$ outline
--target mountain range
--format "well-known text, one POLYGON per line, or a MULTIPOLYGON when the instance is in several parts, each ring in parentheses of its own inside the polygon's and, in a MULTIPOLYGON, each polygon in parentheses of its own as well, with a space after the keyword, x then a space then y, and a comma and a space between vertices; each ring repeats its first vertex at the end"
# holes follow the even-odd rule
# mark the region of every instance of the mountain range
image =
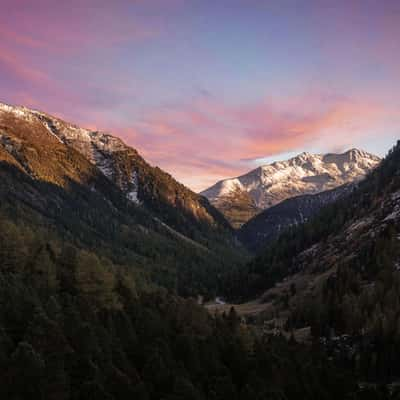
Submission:
POLYGON ((287 199, 301 195, 318 193, 335 188, 342 185, 360 180, 381 161, 378 157, 357 149, 352 149, 342 154, 312 154, 304 152, 286 161, 278 161, 268 165, 261 166, 241 176, 220 181, 208 189, 204 190, 201 194, 208 198, 212 204, 222 212, 235 228, 238 228, 258 213, 287 199))
POLYGON ((397 398, 400 373, 398 362, 400 343, 400 141, 383 160, 354 149, 340 155, 300 155, 294 159, 273 164, 271 175, 258 189, 260 203, 251 197, 253 193, 237 186, 225 196, 240 199, 236 221, 248 218, 255 209, 258 214, 235 231, 225 217, 204 196, 194 193, 160 169, 147 163, 136 150, 111 134, 85 129, 35 110, 0 103, 0 372, 0 395, 15 400, 30 398, 50 399, 159 400, 251 399, 255 398, 286 399, 397 398), (238 240, 257 255, 248 254, 238 240), (272 205, 260 202, 262 197, 269 198, 272 205))
MULTIPOLYGON (((265 247, 249 264, 245 274, 252 280, 246 286, 240 280, 240 286, 248 288, 252 298, 257 291, 262 294, 262 299, 267 309, 269 303, 271 314, 280 314, 289 330, 291 326, 299 329, 311 326, 313 335, 331 337, 335 332, 339 334, 388 335, 398 334, 399 308, 398 304, 400 247, 399 242, 400 202, 400 142, 398 142, 381 164, 356 186, 327 206, 321 209, 319 214, 304 224, 298 224, 280 235, 276 241, 265 247)), ((381 344, 390 346, 390 341, 381 344)))
MULTIPOLYGON (((292 342, 300 342, 322 350, 325 356, 333 363, 338 362, 343 371, 351 369, 355 374, 358 385, 359 398, 396 398, 400 371, 397 365, 400 325, 400 246, 399 242, 400 202, 400 140, 381 163, 362 180, 352 185, 334 201, 323 207, 310 219, 304 223, 293 225, 265 246, 261 246, 259 253, 239 273, 233 272, 225 287, 232 300, 236 298, 236 308, 241 316, 257 326, 261 326, 266 337, 285 337, 292 342), (378 387, 384 388, 380 395, 378 387)), ((232 306, 232 302, 220 305, 209 305, 211 312, 225 312, 232 306)), ((299 198, 293 198, 276 206, 289 207, 290 202, 299 198)))

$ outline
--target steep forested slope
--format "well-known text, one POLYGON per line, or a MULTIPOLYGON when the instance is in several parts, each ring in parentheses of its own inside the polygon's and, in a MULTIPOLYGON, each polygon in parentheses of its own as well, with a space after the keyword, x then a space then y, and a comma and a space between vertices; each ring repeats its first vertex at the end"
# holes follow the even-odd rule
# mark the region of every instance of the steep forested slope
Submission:
POLYGON ((324 259, 330 255, 330 249, 338 254, 347 253, 355 257, 361 257, 364 246, 376 243, 379 235, 391 226, 397 227, 397 212, 399 197, 396 192, 400 187, 399 173, 400 169, 400 145, 398 144, 391 151, 378 168, 370 173, 366 179, 360 182, 358 186, 348 195, 322 210, 318 216, 309 222, 289 230, 278 238, 272 246, 268 246, 264 252, 250 263, 249 270, 253 273, 266 276, 265 285, 273 283, 289 274, 300 270, 309 262, 322 264, 322 259, 314 256, 317 254, 324 255, 324 259), (361 233, 366 233, 361 237, 361 233))
MULTIPOLYGON (((287 247, 292 251, 280 259, 281 264, 273 266, 271 276, 261 273, 262 258, 257 259, 242 275, 241 253, 232 248, 232 237, 224 222, 207 221, 208 217, 195 222, 197 213, 187 214, 172 202, 165 208, 162 200, 157 200, 160 213, 143 198, 136 197, 134 186, 126 187, 102 169, 105 165, 89 158, 86 153, 54 133, 54 125, 44 124, 42 119, 20 117, 13 112, 2 112, 0 123, 0 395, 8 399, 98 399, 201 400, 290 399, 314 399, 363 398, 365 390, 360 392, 357 382, 358 377, 351 368, 342 368, 342 359, 327 359, 325 346, 301 344, 278 335, 265 334, 241 321, 234 310, 222 315, 211 315, 193 299, 184 299, 175 295, 195 296, 200 293, 210 297, 226 289, 245 294, 264 288, 292 271, 289 260, 319 239, 340 233, 350 214, 337 219, 328 215, 326 220, 337 223, 330 228, 317 225, 308 236, 288 235, 287 247), (173 206, 176 213, 169 221, 165 211, 173 206), (229 285, 224 287, 226 275, 234 276, 229 285), (179 221, 189 224, 189 228, 174 226, 179 221)), ((319 325, 314 321, 327 321, 312 308, 303 307, 300 301, 290 304, 296 295, 285 304, 298 308, 285 322, 295 329, 307 323, 313 323, 313 332, 321 332, 334 325, 330 322, 319 325), (313 314, 304 314, 308 308, 313 314)), ((378 177, 385 198, 388 179, 378 177)), ((397 249, 385 244, 391 261, 397 249)), ((380 390, 367 390, 372 398, 379 398, 380 390)), ((154 191, 160 190, 160 181, 154 178, 154 191)), ((273 252, 280 255, 279 240, 273 252)), ((178 199, 183 192, 174 188, 178 199)), ((366 201, 366 210, 375 203, 366 201)), ((392 239, 394 230, 389 227, 389 234, 392 239)))
POLYGON ((34 230, 43 225, 49 232, 49 238, 56 237, 108 258, 114 264, 128 265, 141 272, 146 279, 186 295, 201 293, 212 296, 218 289, 217 275, 232 263, 241 261, 240 249, 235 249, 234 241, 229 229, 204 221, 196 223, 189 220, 187 214, 178 208, 172 212, 174 221, 181 221, 181 228, 176 230, 165 222, 170 220, 168 210, 160 206, 163 211, 163 218, 150 207, 135 202, 124 193, 119 186, 106 176, 80 152, 63 142, 36 118, 26 120, 11 112, 2 112, 0 116, 0 210, 19 224, 29 224, 34 230))
POLYGON ((348 195, 324 209, 318 217, 283 234, 257 258, 249 264, 244 274, 238 274, 231 282, 235 288, 235 281, 240 282, 236 287, 243 297, 262 294, 262 301, 270 304, 269 313, 263 317, 269 319, 286 331, 311 328, 311 339, 320 340, 330 356, 340 358, 344 364, 356 371, 361 379, 376 382, 389 382, 399 379, 400 375, 397 360, 400 354, 400 267, 400 141, 378 167, 348 195), (247 278, 247 285, 242 284, 247 278))
MULTIPOLYGON (((30 168, 47 168, 46 179, 53 175, 52 168, 56 168, 53 162, 65 145, 70 153, 74 150, 81 155, 117 188, 133 203, 140 204, 165 223, 186 236, 207 245, 216 241, 221 242, 228 242, 232 238, 230 225, 222 215, 203 197, 193 192, 175 180, 170 175, 159 168, 150 166, 139 154, 136 149, 128 146, 120 139, 105 132, 89 130, 71 124, 45 113, 23 107, 15 107, 0 102, 0 122, 4 132, 9 132, 33 148, 36 142, 46 143, 46 152, 38 151, 36 155, 40 159, 30 168)), ((76 166, 69 165, 67 169, 71 172, 76 166)), ((10 148, 14 142, 10 141, 8 145, 9 150, 16 152, 10 148)), ((7 136, 2 135, 2 141, 8 141, 7 136)), ((29 157, 27 164, 33 161, 33 157, 29 157)), ((74 170, 75 175, 79 174, 79 170, 74 170)))
POLYGON ((311 195, 295 196, 267 209, 255 216, 243 225, 237 232, 238 239, 251 251, 258 251, 276 239, 277 237, 288 229, 306 222, 314 216, 325 206, 337 200, 352 190, 354 184, 347 184, 331 190, 311 195))

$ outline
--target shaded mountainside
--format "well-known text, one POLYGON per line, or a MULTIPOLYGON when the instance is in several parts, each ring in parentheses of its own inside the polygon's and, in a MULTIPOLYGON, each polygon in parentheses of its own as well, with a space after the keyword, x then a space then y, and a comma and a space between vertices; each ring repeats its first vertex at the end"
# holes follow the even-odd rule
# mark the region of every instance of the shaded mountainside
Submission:
POLYGON ((325 206, 337 200, 341 197, 349 193, 355 186, 351 184, 347 184, 331 190, 312 195, 304 195, 291 198, 265 210, 251 219, 240 228, 237 233, 238 238, 250 251, 257 251, 273 241, 288 228, 304 223, 314 216, 325 206))
MULTIPOLYGON (((185 295, 200 293, 213 296, 218 289, 218 273, 242 259, 240 249, 234 248, 234 240, 225 220, 206 200, 194 194, 195 206, 204 210, 209 209, 204 220, 171 204, 167 205, 160 200, 158 204, 160 215, 150 206, 135 201, 80 152, 62 141, 38 118, 25 116, 25 110, 22 118, 14 108, 13 112, 6 111, 0 112, 0 179, 1 213, 20 224, 26 224, 34 229, 44 228, 50 237, 58 238, 105 257, 114 264, 129 266, 136 270, 145 280, 157 283, 185 295), (180 221, 181 225, 176 231, 173 226, 180 221), (199 205, 204 201, 204 206, 199 205)), ((174 191, 176 197, 182 192, 193 193, 183 187, 174 191)), ((165 173, 159 173, 166 183, 170 180, 165 173)), ((162 191, 155 182, 151 182, 156 191, 162 191)))
MULTIPOLYGON (((144 206, 165 223, 190 238, 205 243, 209 242, 210 236, 230 236, 230 226, 220 212, 210 205, 207 199, 193 192, 175 180, 167 173, 156 167, 150 166, 139 154, 136 150, 128 146, 118 138, 103 132, 87 130, 68 123, 44 113, 22 107, 15 107, 0 103, 0 120, 4 130, 15 127, 19 124, 23 124, 25 131, 23 140, 28 141, 38 140, 31 135, 31 131, 38 131, 48 142, 48 153, 52 148, 59 149, 61 144, 67 145, 70 150, 74 149, 81 154, 123 192, 128 200, 144 206)), ((45 157, 41 157, 36 166, 47 165, 48 169, 52 168, 50 161, 46 163, 45 157)))
MULTIPOLYGON (((288 343, 283 337, 261 337, 252 328, 242 323, 233 309, 227 315, 212 316, 194 300, 179 298, 176 294, 213 297, 222 291, 221 278, 232 268, 238 270, 243 254, 230 246, 233 239, 222 217, 202 198, 175 183, 165 174, 154 169, 138 172, 154 178, 154 182, 142 181, 154 188, 153 204, 147 205, 149 198, 141 197, 140 178, 127 187, 86 154, 54 133, 54 127, 31 115, 26 118, 26 109, 0 112, 0 396, 7 399, 108 400, 138 399, 143 400, 240 400, 259 398, 296 400, 300 397, 332 400, 350 395, 357 400, 358 390, 352 375, 326 359, 320 351, 298 343, 288 343), (190 200, 181 207, 179 198, 185 192, 190 200), (190 225, 175 228, 177 221, 190 225), (162 184, 176 187, 162 189, 162 184), (172 216, 165 214, 171 208, 172 216)), ((134 159, 125 154, 129 167, 134 159)))
POLYGON ((335 188, 342 185, 360 180, 379 163, 380 158, 355 148, 341 154, 316 154, 302 153, 297 156, 286 161, 282 161, 259 167, 242 176, 223 180, 201 193, 205 196, 218 208, 224 213, 228 220, 232 221, 231 213, 228 202, 232 200, 232 208, 236 207, 235 202, 242 197, 249 196, 252 202, 247 202, 246 212, 242 209, 239 221, 235 221, 237 225, 243 224, 254 215, 254 207, 262 210, 273 206, 289 198, 301 195, 317 193, 335 188), (223 207, 219 208, 222 203, 223 207))
POLYGON ((103 256, 73 246, 52 236, 50 242, 48 232, 11 221, 0 214, 0 398, 13 400, 30 399, 78 400, 82 399, 115 400, 137 399, 142 400, 202 400, 217 399, 222 400, 264 398, 273 400, 306 398, 334 400, 353 393, 356 400, 356 386, 351 375, 325 359, 319 351, 313 351, 311 364, 309 347, 287 342, 282 338, 258 338, 252 328, 242 324, 234 311, 222 316, 212 316, 192 299, 186 300, 170 295, 164 290, 139 290, 133 268, 113 265, 103 256))
POLYGON ((390 153, 380 166, 370 173, 365 180, 361 181, 354 190, 347 195, 322 210, 320 214, 306 223, 293 228, 282 234, 272 246, 268 246, 250 265, 250 271, 264 274, 268 278, 264 284, 281 279, 291 273, 300 271, 306 262, 319 263, 327 257, 334 261, 347 259, 346 253, 351 258, 358 257, 364 246, 375 243, 379 237, 379 233, 385 231, 386 227, 396 225, 398 204, 400 197, 396 194, 400 184, 399 174, 400 168, 400 147, 398 144, 390 153), (337 255, 330 258, 330 246, 337 255), (360 237, 362 232, 367 234, 360 237), (350 233, 354 231, 354 236, 350 233))
POLYGON ((400 180, 400 141, 378 167, 349 194, 323 209, 319 215, 305 224, 293 228, 283 234, 250 263, 245 271, 233 278, 231 285, 244 297, 261 296, 260 301, 265 304, 265 314, 259 317, 267 324, 272 324, 287 332, 310 329, 310 340, 319 341, 329 356, 342 362, 343 366, 353 369, 361 381, 387 383, 400 380, 400 371, 397 361, 400 355, 400 180))
MULTIPOLYGON (((242 253, 231 247, 232 237, 223 220, 218 224, 219 214, 205 200, 204 208, 209 216, 215 214, 214 222, 190 211, 162 200, 169 189, 161 190, 159 185, 170 180, 164 173, 156 177, 154 204, 149 206, 140 194, 140 182, 129 175, 131 186, 123 184, 83 151, 55 134, 54 128, 35 116, 26 117, 26 109, 0 112, 0 395, 11 400, 34 399, 79 400, 83 399, 110 400, 138 399, 143 400, 241 400, 266 398, 276 400, 366 398, 382 398, 381 390, 359 390, 352 368, 343 368, 340 360, 326 358, 323 347, 288 341, 282 336, 263 334, 257 328, 244 324, 233 309, 223 315, 211 315, 193 299, 184 299, 175 295, 195 296, 201 293, 210 298, 223 291, 228 272, 242 271, 242 253), (189 223, 191 230, 184 226, 174 229, 177 221, 189 223), (176 211, 172 216, 163 214, 170 206, 176 211)), ((252 275, 243 275, 241 282, 242 289, 252 275)), ((176 187, 173 192, 180 195, 188 189, 176 187)), ((190 199, 204 200, 188 191, 190 199)), ((149 168, 148 177, 156 170, 149 168)))

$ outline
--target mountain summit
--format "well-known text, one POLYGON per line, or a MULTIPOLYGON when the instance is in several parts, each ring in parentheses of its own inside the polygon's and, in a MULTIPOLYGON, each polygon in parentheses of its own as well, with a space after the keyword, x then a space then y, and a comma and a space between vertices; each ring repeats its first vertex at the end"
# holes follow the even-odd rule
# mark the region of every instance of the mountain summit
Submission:
POLYGON ((221 266, 232 268, 232 263, 241 258, 242 252, 229 224, 220 212, 213 207, 206 198, 195 193, 178 182, 170 175, 159 168, 149 165, 136 150, 123 143, 119 138, 103 132, 84 129, 42 112, 0 103, 0 218, 17 220, 37 235, 44 229, 44 237, 52 241, 59 241, 105 258, 112 264, 136 269, 141 282, 164 286, 183 295, 214 294, 218 283, 217 275, 221 266), (202 290, 212 282, 213 288, 202 290), (198 272, 202 277, 196 278, 198 272))
POLYGON ((0 144, 4 142, 16 152, 14 136, 6 133, 7 129, 12 133, 14 127, 24 127, 25 133, 24 141, 29 142, 40 141, 31 134, 34 130, 42 142, 47 135, 48 144, 46 147, 49 151, 57 146, 75 150, 100 171, 110 181, 118 187, 130 202, 144 206, 163 222, 191 238, 199 236, 198 228, 202 232, 230 231, 229 224, 217 210, 208 203, 207 199, 193 192, 178 182, 169 174, 157 167, 153 167, 143 159, 137 150, 125 144, 121 139, 105 132, 86 129, 67 122, 43 112, 20 106, 13 106, 0 102, 0 144))
POLYGON ((259 167, 239 177, 222 180, 201 193, 210 200, 213 205, 220 209, 236 228, 240 226, 260 211, 273 206, 291 197, 307 194, 314 194, 335 188, 341 185, 359 180, 380 162, 380 158, 364 151, 356 149, 352 149, 340 154, 329 153, 325 154, 312 154, 304 152, 286 161, 281 161, 259 167))

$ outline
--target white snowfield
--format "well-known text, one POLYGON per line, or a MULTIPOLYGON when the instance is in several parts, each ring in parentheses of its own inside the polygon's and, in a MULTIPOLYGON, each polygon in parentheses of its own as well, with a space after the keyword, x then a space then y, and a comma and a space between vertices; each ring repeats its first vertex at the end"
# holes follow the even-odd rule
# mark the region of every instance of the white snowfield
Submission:
POLYGON ((361 179, 381 161, 379 157, 357 149, 352 149, 341 154, 312 154, 304 152, 291 159, 259 167, 241 176, 220 181, 213 186, 200 193, 214 203, 238 190, 248 192, 258 207, 262 209, 268 208, 288 198, 300 195, 317 193, 337 187, 343 184, 356 181, 361 179))
MULTIPOLYGON (((18 117, 30 122, 36 120, 42 123, 52 136, 55 136, 59 142, 69 145, 79 151, 109 179, 114 180, 115 171, 112 153, 119 151, 125 151, 129 149, 122 140, 105 132, 86 129, 66 122, 42 112, 24 107, 20 106, 13 106, 0 102, 0 113, 11 113, 18 117)), ((126 193, 126 197, 133 202, 139 203, 138 194, 138 182, 137 171, 133 170, 130 179, 123 183, 121 189, 126 193)))

